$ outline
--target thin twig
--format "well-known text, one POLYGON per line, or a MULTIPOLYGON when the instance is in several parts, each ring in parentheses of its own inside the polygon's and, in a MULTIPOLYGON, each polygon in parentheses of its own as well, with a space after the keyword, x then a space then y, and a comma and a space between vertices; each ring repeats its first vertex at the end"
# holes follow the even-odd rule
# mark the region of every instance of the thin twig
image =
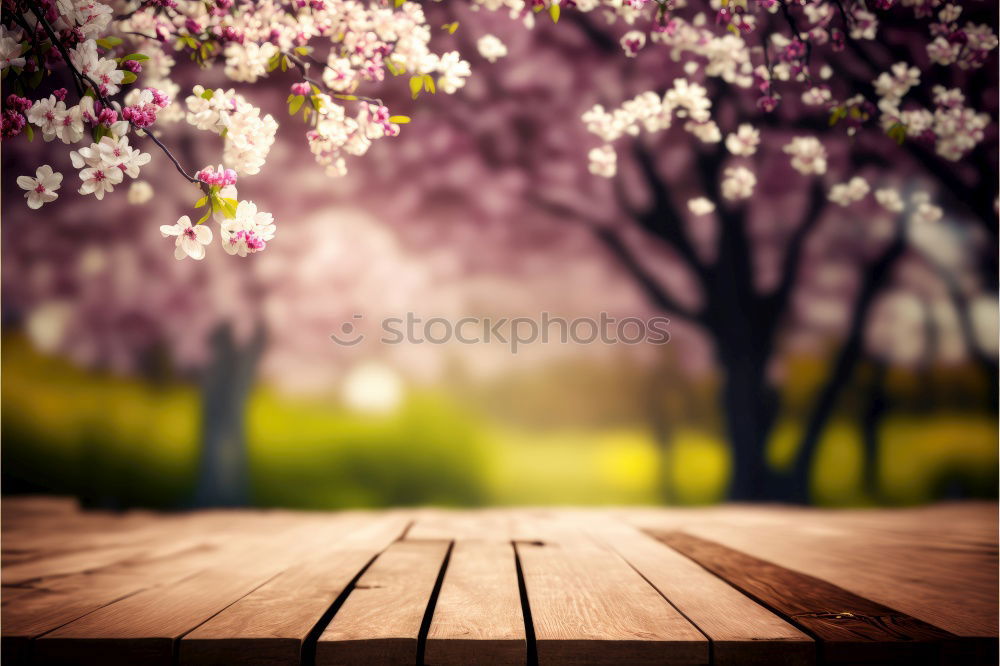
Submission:
MULTIPOLYGON (((98 99, 106 108, 114 108, 110 100, 102 93, 99 85, 88 75, 79 71, 73 63, 67 50, 55 33, 52 27, 40 11, 35 0, 30 0, 28 4, 29 9, 36 17, 51 40, 62 56, 65 63, 76 78, 78 90, 82 99, 82 82, 86 82, 91 88, 98 99)), ((190 182, 200 184, 203 188, 207 188, 207 183, 189 174, 182 166, 166 146, 149 131, 139 127, 127 120, 132 128, 146 135, 164 152, 174 165, 179 173, 190 182)))

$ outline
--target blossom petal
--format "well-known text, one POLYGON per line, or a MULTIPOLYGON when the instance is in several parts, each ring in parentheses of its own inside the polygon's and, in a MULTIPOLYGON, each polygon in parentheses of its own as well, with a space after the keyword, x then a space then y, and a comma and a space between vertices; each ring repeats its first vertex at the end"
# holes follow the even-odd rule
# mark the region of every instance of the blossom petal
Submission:
POLYGON ((199 225, 195 227, 194 231, 197 241, 202 244, 210 244, 213 236, 211 228, 203 225, 199 225))

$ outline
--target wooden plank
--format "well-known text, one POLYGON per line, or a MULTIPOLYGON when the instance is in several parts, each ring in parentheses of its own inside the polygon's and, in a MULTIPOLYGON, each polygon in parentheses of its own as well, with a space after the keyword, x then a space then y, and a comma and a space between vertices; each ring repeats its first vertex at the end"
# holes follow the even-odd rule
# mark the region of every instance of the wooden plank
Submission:
MULTIPOLYGON (((0 576, 4 585, 23 584, 27 582, 84 572, 90 572, 121 564, 174 556, 188 549, 202 547, 210 543, 220 543, 231 533, 240 531, 245 525, 252 524, 260 528, 270 524, 280 525, 288 519, 283 515, 232 514, 232 512, 212 511, 167 518, 148 516, 121 517, 99 523, 95 533, 81 533, 76 529, 58 528, 56 534, 48 534, 48 541, 30 540, 31 547, 42 550, 39 555, 26 562, 5 566, 0 576), (65 551, 65 544, 73 544, 73 548, 65 551)), ((25 544, 24 538, 6 537, 4 542, 25 544)))
POLYGON ((389 547, 364 574, 319 639, 316 648, 316 666, 360 664, 416 664, 421 626, 449 548, 449 542, 427 541, 400 541, 389 547))
POLYGON ((680 532, 656 533, 657 538, 687 556, 755 599, 794 622, 820 640, 820 654, 824 662, 830 664, 907 664, 942 663, 943 658, 956 658, 959 639, 950 633, 838 587, 823 580, 781 567, 707 540, 680 532))
POLYGON ((512 527, 512 511, 508 509, 482 509, 461 511, 437 509, 424 509, 419 512, 413 525, 407 534, 408 540, 445 540, 456 541, 465 540, 486 541, 509 544, 513 540, 512 527))
POLYGON ((609 665, 626 664, 707 664, 709 660, 709 644, 705 637, 624 561, 617 555, 592 543, 578 542, 540 542, 516 543, 533 623, 539 664, 609 665))
POLYGON ((811 638, 686 557, 633 528, 608 520, 591 520, 587 524, 588 532, 617 552, 712 641, 713 664, 724 666, 806 665, 816 662, 816 647, 811 638))
POLYGON ((409 523, 409 518, 401 513, 370 517, 368 525, 333 543, 316 543, 314 554, 307 560, 291 568, 230 606, 182 638, 180 645, 180 664, 201 666, 251 663, 269 666, 291 666, 299 664, 305 640, 344 591, 369 562, 400 536, 409 523))
MULTIPOLYGON (((226 560, 242 548, 266 547, 276 539, 280 540, 301 524, 301 520, 281 516, 274 523, 262 518, 250 522, 266 529, 260 534, 239 538, 230 530, 222 530, 214 518, 195 521, 203 530, 213 528, 212 532, 203 536, 205 542, 167 558, 132 560, 80 574, 47 576, 26 585, 32 592, 15 599, 4 599, 1 615, 4 650, 17 643, 29 640, 75 620, 108 604, 137 592, 180 580, 226 560)), ((166 528, 161 536, 168 543, 173 532, 166 528)), ((232 520, 235 525, 247 525, 246 520, 232 520)))
POLYGON ((458 541, 454 545, 433 614, 425 650, 425 663, 437 666, 460 666, 468 664, 524 665, 527 658, 527 647, 514 549, 510 543, 474 541, 458 541))
POLYGON ((972 637, 997 637, 998 603, 997 524, 979 511, 958 511, 952 506, 894 512, 817 512, 780 514, 781 520, 769 524, 692 526, 684 531, 789 568, 821 578, 843 588, 958 635, 972 637))
POLYGON ((35 640, 33 647, 33 660, 40 664, 97 664, 111 666, 123 664, 173 665, 174 645, 179 638, 304 558, 303 545, 320 529, 328 530, 328 538, 335 538, 355 524, 354 520, 333 518, 293 521, 295 527, 282 536, 264 533, 242 540, 234 539, 231 548, 211 565, 173 584, 141 591, 98 609, 35 640))

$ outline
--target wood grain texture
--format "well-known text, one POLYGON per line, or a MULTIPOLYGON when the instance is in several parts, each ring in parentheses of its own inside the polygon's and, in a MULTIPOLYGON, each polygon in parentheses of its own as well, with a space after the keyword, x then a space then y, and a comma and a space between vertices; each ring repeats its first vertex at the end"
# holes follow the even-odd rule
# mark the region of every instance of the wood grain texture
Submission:
POLYGON ((833 510, 785 507, 727 506, 688 510, 641 509, 622 512, 629 522, 658 531, 680 530, 824 580, 960 636, 975 637, 997 637, 998 588, 997 545, 997 503, 964 502, 903 509, 833 510))
POLYGON ((332 538, 338 530, 347 529, 346 519, 331 518, 324 524, 314 520, 301 520, 294 523, 295 527, 277 535, 254 535, 242 541, 236 540, 208 567, 193 571, 186 577, 171 584, 143 590, 94 611, 35 640, 33 647, 33 660, 40 664, 88 664, 112 666, 118 664, 173 664, 175 643, 181 637, 299 561, 307 555, 303 542, 319 530, 329 530, 332 538))
POLYGON ((457 541, 453 547, 444 579, 433 613, 425 650, 425 663, 431 666, 459 666, 467 664, 494 664, 498 666, 522 665, 526 663, 527 647, 514 550, 510 543, 471 541, 457 541))
POLYGON ((358 582, 317 642, 316 666, 364 664, 415 664, 417 657, 419 636, 423 619, 450 546, 449 542, 431 541, 402 541, 394 544, 379 556, 358 582))
POLYGON ((591 519, 585 523, 588 532, 617 552, 712 641, 713 663, 722 666, 806 665, 816 663, 816 646, 811 638, 691 560, 638 530, 610 520, 591 519))
POLYGON ((336 541, 328 542, 318 539, 314 546, 315 552, 305 561, 292 567, 234 603, 182 638, 180 642, 180 664, 201 666, 251 663, 263 666, 293 666, 299 664, 304 641, 339 596, 368 563, 401 535, 409 522, 404 516, 390 514, 370 519, 370 523, 336 541))
POLYGON ((82 511, 72 501, 28 498, 0 501, 4 585, 0 594, 3 664, 234 664, 243 662, 279 666, 313 663, 313 654, 332 663, 496 663, 632 664, 636 663, 805 664, 814 655, 820 663, 887 663, 997 664, 997 504, 957 503, 908 509, 836 510, 741 505, 685 509, 644 508, 443 510, 431 508, 400 511, 315 513, 252 510, 169 513, 82 511), (676 551, 642 532, 684 532, 676 551), (518 553, 526 587, 522 598, 516 565, 518 553), (524 599, 532 614, 521 618, 524 599))
POLYGON ((959 638, 950 633, 814 577, 792 571, 707 540, 680 532, 656 533, 657 538, 687 556, 756 600, 794 622, 819 640, 820 656, 825 664, 933 664, 953 662, 962 652, 959 638))
POLYGON ((705 637, 624 561, 613 552, 582 541, 572 543, 538 542, 517 543, 516 548, 520 561, 533 622, 539 664, 607 665, 616 664, 707 664, 709 660, 709 644, 705 637))

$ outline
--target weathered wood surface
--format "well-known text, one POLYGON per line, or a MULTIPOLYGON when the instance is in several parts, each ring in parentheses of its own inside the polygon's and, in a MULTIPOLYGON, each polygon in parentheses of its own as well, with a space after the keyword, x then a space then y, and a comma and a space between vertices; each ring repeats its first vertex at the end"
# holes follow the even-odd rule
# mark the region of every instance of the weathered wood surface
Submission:
POLYGON ((901 510, 838 511, 741 506, 694 509, 492 509, 465 511, 408 509, 374 512, 211 511, 173 514, 84 512, 68 501, 52 498, 6 498, 0 504, 3 559, 0 620, 4 664, 255 664, 279 666, 339 664, 724 664, 994 664, 997 660, 997 508, 994 503, 952 504, 901 510))

